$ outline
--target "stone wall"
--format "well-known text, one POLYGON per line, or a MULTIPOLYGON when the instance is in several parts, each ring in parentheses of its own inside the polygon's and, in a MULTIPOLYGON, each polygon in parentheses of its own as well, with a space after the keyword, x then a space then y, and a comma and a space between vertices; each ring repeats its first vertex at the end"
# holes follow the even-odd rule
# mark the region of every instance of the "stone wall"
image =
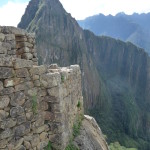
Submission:
POLYGON ((81 86, 81 74, 80 69, 78 65, 73 65, 69 67, 60 68, 55 64, 48 66, 44 65, 40 66, 37 66, 37 56, 34 43, 35 43, 34 35, 13 27, 0 27, 0 149, 7 150, 23 150, 27 149, 42 150, 47 145, 49 141, 58 149, 63 150, 68 143, 72 135, 72 131, 73 125, 77 118, 79 114, 83 114, 83 102, 81 86), (81 103, 80 108, 76 106, 81 103))

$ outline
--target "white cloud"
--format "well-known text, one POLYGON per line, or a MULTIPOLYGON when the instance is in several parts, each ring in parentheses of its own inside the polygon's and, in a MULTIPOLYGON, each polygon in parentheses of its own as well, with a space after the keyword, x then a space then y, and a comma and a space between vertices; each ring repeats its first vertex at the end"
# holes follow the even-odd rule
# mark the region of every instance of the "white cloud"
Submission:
POLYGON ((17 25, 20 21, 21 18, 24 13, 25 9, 27 5, 27 3, 12 2, 8 2, 7 4, 2 6, 1 8, 0 6, 0 25, 2 26, 6 25, 4 26, 17 26, 17 25))
POLYGON ((72 16, 76 18, 77 19, 83 19, 86 17, 96 14, 102 13, 106 15, 110 14, 114 15, 118 13, 119 12, 124 12, 128 14, 131 14, 135 12, 140 13, 146 12, 144 13, 150 12, 150 0, 59 0, 62 2, 65 9, 72 14, 72 16))

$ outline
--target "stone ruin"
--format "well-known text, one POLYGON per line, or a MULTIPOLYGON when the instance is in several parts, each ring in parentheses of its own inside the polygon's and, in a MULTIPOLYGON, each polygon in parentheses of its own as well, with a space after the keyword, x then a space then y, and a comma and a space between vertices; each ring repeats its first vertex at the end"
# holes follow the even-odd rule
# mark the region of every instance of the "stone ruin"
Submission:
POLYGON ((74 65, 67 67, 60 68, 56 64, 48 65, 50 66, 44 65, 38 66, 38 62, 36 50, 35 45, 35 39, 34 34, 27 33, 26 31, 13 27, 0 27, 0 150, 42 150, 48 145, 49 141, 58 149, 63 150, 69 142, 72 132, 73 125, 76 120, 78 115, 83 113, 83 100, 81 86, 81 73, 80 69, 78 65, 74 65), (82 107, 78 108, 77 105, 80 101, 82 107))

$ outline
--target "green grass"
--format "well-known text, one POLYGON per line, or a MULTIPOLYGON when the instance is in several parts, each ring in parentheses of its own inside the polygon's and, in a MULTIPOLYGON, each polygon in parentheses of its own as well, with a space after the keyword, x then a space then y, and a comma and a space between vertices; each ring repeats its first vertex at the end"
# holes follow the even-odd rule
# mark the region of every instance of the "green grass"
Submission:
POLYGON ((46 150, 53 150, 52 145, 52 144, 49 140, 48 145, 43 149, 46 150))
POLYGON ((78 101, 77 106, 77 108, 81 108, 81 103, 82 102, 78 101))
POLYGON ((38 106, 37 101, 37 95, 35 93, 32 97, 32 110, 34 114, 37 114, 37 104, 38 106))
POLYGON ((114 142, 116 143, 112 143, 109 145, 109 149, 112 150, 138 150, 135 148, 127 148, 123 146, 120 145, 119 142, 114 142))
POLYGON ((61 81, 63 84, 65 79, 64 75, 61 75, 61 81))

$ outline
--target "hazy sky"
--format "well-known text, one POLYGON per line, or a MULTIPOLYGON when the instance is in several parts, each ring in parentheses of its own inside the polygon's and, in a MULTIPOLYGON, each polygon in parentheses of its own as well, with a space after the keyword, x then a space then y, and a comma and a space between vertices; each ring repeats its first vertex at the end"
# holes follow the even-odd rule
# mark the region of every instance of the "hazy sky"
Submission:
MULTIPOLYGON (((71 15, 77 19, 83 19, 89 16, 91 16, 95 14, 102 13, 106 15, 110 14, 114 15, 118 13, 119 12, 124 12, 128 14, 132 14, 134 12, 141 13, 145 13, 150 12, 150 0, 60 0, 67 12, 71 13, 71 15)), ((0 25, 6 25, 17 26, 22 16, 29 1, 30 0, 0 0, 0 25)))

